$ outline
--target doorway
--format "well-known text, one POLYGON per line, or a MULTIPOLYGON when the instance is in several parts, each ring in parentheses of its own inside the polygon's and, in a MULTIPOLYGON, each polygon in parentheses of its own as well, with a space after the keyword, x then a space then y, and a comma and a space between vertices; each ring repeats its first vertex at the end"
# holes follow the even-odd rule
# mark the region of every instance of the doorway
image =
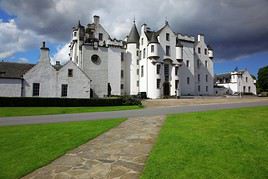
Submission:
POLYGON ((170 83, 168 82, 164 82, 163 85, 163 95, 166 96, 170 96, 170 83))

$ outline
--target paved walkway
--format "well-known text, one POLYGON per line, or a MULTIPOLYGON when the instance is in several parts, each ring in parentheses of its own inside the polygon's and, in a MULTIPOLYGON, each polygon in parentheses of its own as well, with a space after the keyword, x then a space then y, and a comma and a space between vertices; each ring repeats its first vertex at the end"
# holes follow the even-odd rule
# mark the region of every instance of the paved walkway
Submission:
POLYGON ((144 116, 166 115, 167 114, 182 113, 189 112, 204 111, 220 109, 228 109, 244 107, 261 106, 268 105, 268 100, 265 101, 251 102, 232 103, 218 104, 202 104, 183 106, 163 107, 147 108, 139 110, 129 110, 121 111, 101 112, 85 113, 73 114, 65 114, 51 115, 35 116, 13 117, 0 117, 0 126, 9 125, 35 124, 40 123, 51 123, 60 122, 77 121, 94 120, 101 119, 124 118, 144 116))
POLYGON ((46 166, 35 171, 24 178, 27 179, 45 179, 49 178, 58 179, 62 178, 66 179, 70 178, 75 179, 91 179, 105 178, 130 179, 139 178, 139 175, 142 171, 147 157, 150 151, 160 129, 164 121, 164 116, 153 116, 149 117, 143 117, 131 118, 121 124, 117 127, 112 129, 111 130, 68 153, 46 166))

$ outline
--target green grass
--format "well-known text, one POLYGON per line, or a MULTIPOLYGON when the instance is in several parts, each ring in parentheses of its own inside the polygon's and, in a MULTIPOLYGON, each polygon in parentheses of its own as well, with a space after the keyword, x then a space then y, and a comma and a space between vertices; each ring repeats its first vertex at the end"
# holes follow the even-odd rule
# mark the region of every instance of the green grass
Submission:
POLYGON ((166 121, 160 132, 160 134, 145 166, 144 172, 141 178, 159 178, 163 179, 192 178, 220 178, 224 179, 229 178, 268 178, 268 106, 264 107, 245 108, 229 110, 222 110, 206 112, 201 112, 173 115, 168 116, 166 121))
POLYGON ((7 179, 18 178, 36 169, 49 163, 58 157, 64 154, 68 151, 94 138, 104 132, 120 124, 120 123, 126 119, 115 119, 111 120, 86 121, 82 122, 73 122, 50 124, 27 125, 21 126, 12 126, 0 127, 0 179, 7 179))
POLYGON ((114 111, 123 110, 128 110, 139 109, 143 107, 141 106, 134 105, 132 106, 117 106, 97 107, 0 107, 0 117, 22 116, 28 116, 41 115, 58 114, 77 113, 96 112, 114 111))

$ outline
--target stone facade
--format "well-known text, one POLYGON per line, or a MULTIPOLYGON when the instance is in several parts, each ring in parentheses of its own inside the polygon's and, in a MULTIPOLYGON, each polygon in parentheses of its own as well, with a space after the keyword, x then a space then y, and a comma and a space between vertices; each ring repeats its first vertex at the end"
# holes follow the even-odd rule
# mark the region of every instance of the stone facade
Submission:
POLYGON ((75 64, 71 61, 68 61, 65 65, 61 66, 60 64, 56 64, 56 66, 51 66, 50 59, 48 53, 49 52, 48 48, 43 48, 42 46, 41 51, 41 55, 39 63, 37 64, 31 69, 23 76, 24 82, 24 92, 23 96, 28 97, 34 96, 45 97, 55 97, 78 98, 90 98, 90 80, 88 76, 75 64), (35 95, 33 91, 34 89, 34 84, 39 84, 39 94, 35 95), (65 90, 62 88, 66 88, 65 92, 62 92, 65 90))
POLYGON ((204 35, 198 35, 197 40, 195 37, 182 35, 173 31, 167 22, 159 31, 151 31, 149 27, 145 24, 142 25, 140 35, 134 22, 130 33, 124 41, 120 40, 112 39, 105 29, 101 26, 99 16, 94 16, 93 22, 83 27, 79 22, 77 26, 73 28, 73 37, 70 46, 70 59, 91 77, 92 81, 92 90, 95 97, 104 97, 108 95, 108 87, 110 84, 111 90, 111 95, 136 95, 141 92, 145 92, 149 98, 160 98, 165 96, 188 95, 214 95, 213 82, 214 73, 213 68, 213 51, 205 42, 204 35))
MULTIPOLYGON (((216 85, 225 88, 225 94, 245 93, 251 93, 256 95, 256 81, 247 70, 235 70, 235 71, 227 73, 217 75, 215 78, 216 85)), ((221 95, 221 93, 220 92, 224 89, 218 90, 215 89, 215 94, 217 95, 221 95)))

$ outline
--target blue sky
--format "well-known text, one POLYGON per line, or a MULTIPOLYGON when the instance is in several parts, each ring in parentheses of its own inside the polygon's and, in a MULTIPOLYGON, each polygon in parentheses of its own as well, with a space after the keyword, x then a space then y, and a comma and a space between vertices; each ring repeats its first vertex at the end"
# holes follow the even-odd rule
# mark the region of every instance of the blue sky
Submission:
MULTIPOLYGON (((185 3, 182 1, 172 1, 164 2, 157 0, 159 5, 148 9, 146 13, 132 0, 127 4, 122 0, 118 0, 112 3, 102 0, 92 2, 90 7, 82 7, 78 5, 88 0, 80 0, 76 3, 66 0, 65 2, 44 0, 41 4, 37 1, 28 1, 18 0, 17 2, 5 0, 0 1, 0 39, 2 43, 9 42, 6 46, 0 46, 0 60, 13 61, 27 61, 30 63, 36 63, 39 57, 39 49, 41 42, 45 40, 50 50, 51 57, 56 59, 66 57, 68 53, 68 48, 66 44, 70 41, 71 27, 80 19, 83 24, 89 23, 91 17, 96 14, 101 16, 103 24, 111 35, 123 39, 122 34, 128 34, 134 15, 139 25, 144 22, 149 22, 152 29, 156 30, 164 24, 158 20, 167 17, 174 31, 196 35, 200 32, 204 32, 207 40, 213 46, 215 58, 214 59, 214 73, 221 73, 231 71, 237 67, 240 69, 248 69, 250 73, 256 76, 259 68, 268 65, 268 12, 266 8, 267 1, 263 0, 255 0, 259 2, 255 3, 249 0, 230 2, 232 1, 224 0, 219 3, 206 0, 190 0, 185 3), (152 9, 156 9, 160 12, 153 16, 150 12, 152 9), (164 17, 161 16, 161 11, 169 13, 164 17), (8 52, 5 58, 1 55, 3 52, 8 52), (210 3, 202 10, 206 1, 210 3), (123 2, 125 9, 119 7, 123 2), (122 17, 122 13, 129 15, 126 17, 122 17), (183 16, 187 12, 189 16, 183 16), (200 19, 205 21, 200 23, 200 19), (178 7, 182 10, 177 11, 178 7), (19 43, 17 48, 16 41, 19 43)), ((150 1, 145 0, 144 3, 150 3, 150 1)))

